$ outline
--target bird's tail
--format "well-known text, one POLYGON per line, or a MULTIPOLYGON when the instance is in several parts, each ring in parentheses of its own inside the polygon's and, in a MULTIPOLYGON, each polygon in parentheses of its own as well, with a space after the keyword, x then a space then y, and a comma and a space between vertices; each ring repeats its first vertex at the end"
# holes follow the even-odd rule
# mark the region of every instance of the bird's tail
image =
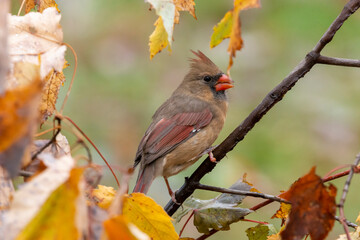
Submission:
POLYGON ((146 166, 142 169, 140 168, 136 184, 133 190, 133 192, 140 192, 146 194, 148 191, 150 186, 155 178, 155 168, 154 164, 149 165, 151 166, 146 166))

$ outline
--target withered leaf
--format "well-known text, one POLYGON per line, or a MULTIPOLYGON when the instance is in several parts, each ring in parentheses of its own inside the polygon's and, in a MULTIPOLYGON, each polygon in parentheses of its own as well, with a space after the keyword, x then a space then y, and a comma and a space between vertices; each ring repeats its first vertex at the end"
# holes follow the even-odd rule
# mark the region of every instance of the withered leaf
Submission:
POLYGON ((280 234, 283 240, 301 240, 305 235, 309 234, 313 240, 320 240, 325 239, 334 224, 335 219, 336 207, 335 199, 336 193, 336 189, 332 184, 328 187, 325 186, 321 178, 315 174, 315 166, 308 174, 302 177, 295 182, 288 191, 279 196, 291 202, 292 206, 289 216, 289 220, 284 231, 280 234))

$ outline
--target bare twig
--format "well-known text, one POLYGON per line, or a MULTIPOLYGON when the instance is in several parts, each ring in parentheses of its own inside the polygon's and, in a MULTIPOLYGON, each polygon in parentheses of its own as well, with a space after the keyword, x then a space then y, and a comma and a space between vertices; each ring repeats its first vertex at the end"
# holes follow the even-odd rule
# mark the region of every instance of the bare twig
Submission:
MULTIPOLYGON (((297 82, 301 78, 308 72, 309 72, 316 63, 320 55, 321 50, 330 42, 338 30, 343 24, 360 6, 360 0, 350 0, 344 7, 342 11, 321 38, 312 51, 307 54, 304 60, 300 62, 286 78, 272 90, 267 95, 262 101, 238 127, 213 151, 214 157, 219 161, 241 141, 242 141, 247 134, 275 104, 282 100, 284 96, 297 82)), ((181 188, 176 192, 175 196, 177 203, 182 203, 195 191, 195 187, 193 183, 200 182, 200 181, 204 175, 212 171, 212 170, 217 164, 210 161, 207 157, 203 162, 185 182, 181 188)), ((170 216, 173 215, 180 205, 176 204, 171 200, 170 200, 164 209, 170 216)))
MULTIPOLYGON (((358 227, 358 225, 349 221, 345 219, 346 220, 344 220, 347 225, 348 226, 354 228, 354 229, 358 227)), ((335 220, 339 221, 341 224, 341 221, 339 217, 337 216, 335 216, 335 220)))
POLYGON ((49 141, 42 147, 33 155, 32 154, 31 160, 37 159, 35 158, 49 146, 56 141, 56 138, 59 133, 60 133, 61 129, 61 119, 60 119, 56 117, 55 117, 54 121, 57 121, 58 122, 58 126, 55 128, 53 128, 57 130, 56 131, 55 133, 49 141))
POLYGON ((340 221, 342 224, 348 240, 352 240, 351 239, 349 232, 348 226, 346 222, 346 218, 344 212, 344 205, 349 188, 351 181, 351 180, 356 169, 360 162, 360 152, 356 157, 355 161, 353 165, 350 170, 349 174, 344 186, 342 196, 340 200, 339 207, 339 211, 340 215, 339 217, 340 221))
POLYGON ((324 56, 320 55, 317 60, 317 63, 323 64, 340 66, 355 67, 360 67, 360 60, 352 59, 347 59, 331 57, 324 56))
POLYGON ((34 172, 23 170, 19 170, 19 171, 18 175, 24 177, 32 177, 34 174, 34 172))
POLYGON ((120 186, 120 184, 118 179, 116 175, 106 159, 105 158, 96 146, 92 141, 81 129, 72 119, 66 116, 59 115, 55 115, 60 118, 64 118, 72 124, 86 139, 94 148, 103 160, 108 167, 115 179, 118 186, 119 188, 120 186))
POLYGON ((212 191, 223 193, 233 194, 238 195, 249 196, 266 199, 269 199, 273 201, 281 202, 290 204, 290 202, 281 198, 272 195, 256 192, 244 191, 240 190, 230 189, 212 186, 206 185, 200 183, 196 183, 195 185, 197 189, 200 189, 212 191))
POLYGON ((77 70, 77 66, 78 62, 77 55, 75 51, 72 47, 72 46, 66 43, 62 43, 62 44, 67 46, 72 52, 74 56, 74 68, 72 77, 68 90, 61 107, 59 112, 62 114, 67 101, 69 96, 74 82, 75 76, 77 70))
POLYGON ((190 215, 184 224, 179 234, 179 236, 180 238, 186 226, 190 220, 193 215, 194 215, 194 211, 192 211, 190 215))

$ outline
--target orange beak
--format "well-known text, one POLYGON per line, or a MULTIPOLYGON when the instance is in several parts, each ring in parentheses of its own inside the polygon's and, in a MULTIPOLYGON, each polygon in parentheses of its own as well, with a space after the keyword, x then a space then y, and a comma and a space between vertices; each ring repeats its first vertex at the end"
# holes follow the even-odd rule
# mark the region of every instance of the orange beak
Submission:
POLYGON ((222 74, 220 78, 218 80, 215 86, 215 90, 217 91, 221 91, 234 87, 233 82, 227 75, 223 74, 222 74))

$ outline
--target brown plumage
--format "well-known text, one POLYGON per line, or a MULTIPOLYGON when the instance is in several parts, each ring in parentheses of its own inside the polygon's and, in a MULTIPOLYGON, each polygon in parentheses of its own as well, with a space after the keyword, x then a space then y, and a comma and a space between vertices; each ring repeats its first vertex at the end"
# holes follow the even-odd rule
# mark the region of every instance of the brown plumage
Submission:
POLYGON ((207 149, 209 149, 217 137, 223 126, 225 120, 228 104, 225 90, 232 87, 232 81, 224 74, 219 69, 215 64, 200 51, 197 52, 191 51, 196 55, 197 59, 191 59, 191 67, 189 72, 185 77, 183 81, 173 93, 169 99, 159 107, 153 116, 153 120, 142 139, 138 148, 135 159, 134 168, 140 163, 140 168, 134 192, 141 192, 146 193, 155 177, 160 176, 164 176, 165 180, 169 177, 178 173, 191 165, 199 159, 207 149))

